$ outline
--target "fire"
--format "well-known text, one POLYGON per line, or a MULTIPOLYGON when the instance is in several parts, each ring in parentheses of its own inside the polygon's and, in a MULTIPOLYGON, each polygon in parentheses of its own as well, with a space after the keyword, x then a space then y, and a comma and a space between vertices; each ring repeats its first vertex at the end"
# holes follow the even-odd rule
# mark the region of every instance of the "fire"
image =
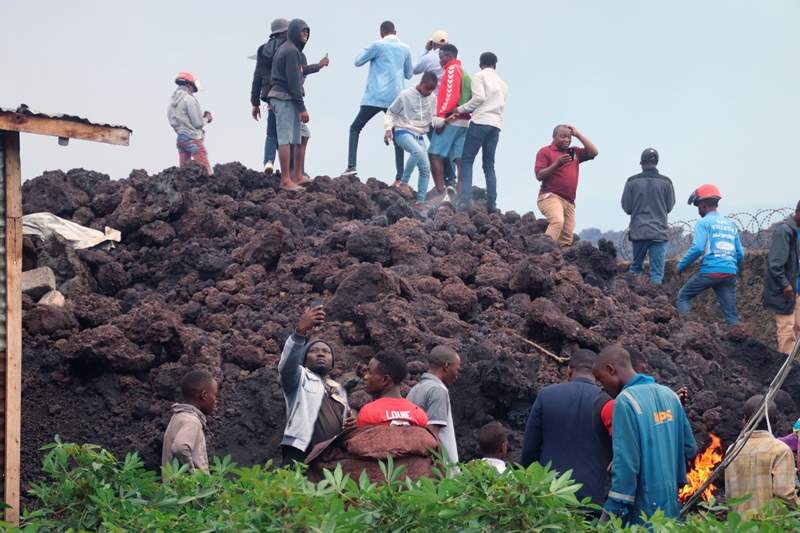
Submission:
MULTIPOLYGON (((715 467, 722 459, 722 451, 720 439, 713 434, 709 434, 711 442, 707 448, 695 458, 693 468, 687 474, 688 484, 679 490, 678 498, 680 502, 685 503, 696 491, 711 474, 715 467)), ((702 498, 705 502, 709 502, 713 492, 716 488, 715 484, 710 484, 702 494, 702 498)))

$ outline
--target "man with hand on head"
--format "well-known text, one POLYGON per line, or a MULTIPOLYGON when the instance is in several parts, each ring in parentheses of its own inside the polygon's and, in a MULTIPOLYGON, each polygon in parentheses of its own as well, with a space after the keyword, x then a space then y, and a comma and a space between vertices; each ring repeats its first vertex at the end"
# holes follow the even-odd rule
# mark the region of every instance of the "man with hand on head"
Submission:
POLYGON ((407 399, 422 408, 428 416, 428 428, 439 440, 444 451, 447 455, 447 463, 458 463, 458 454, 449 393, 449 389, 458 377, 461 365, 461 359, 454 349, 448 346, 441 345, 434 348, 429 355, 429 363, 428 372, 424 373, 417 384, 408 392, 407 399))
POLYGON ((549 236, 565 251, 572 245, 575 225, 575 200, 579 177, 579 164, 594 159, 599 153, 595 145, 570 125, 563 124, 555 127, 553 131, 553 142, 548 146, 541 148, 537 154, 535 165, 535 177, 541 183, 537 204, 539 209, 549 222, 545 234, 549 236), (574 135, 583 144, 583 148, 570 146, 574 135))
POLYGON ((281 447, 284 466, 291 466, 294 461, 302 462, 315 445, 336 436, 344 429, 355 426, 356 420, 349 407, 345 388, 328 377, 335 364, 334 349, 327 341, 320 339, 309 340, 308 334, 314 327, 325 323, 325 314, 321 305, 313 309, 307 308, 298 322, 295 330, 285 343, 279 364, 280 383, 285 397, 287 412, 287 420, 281 447))

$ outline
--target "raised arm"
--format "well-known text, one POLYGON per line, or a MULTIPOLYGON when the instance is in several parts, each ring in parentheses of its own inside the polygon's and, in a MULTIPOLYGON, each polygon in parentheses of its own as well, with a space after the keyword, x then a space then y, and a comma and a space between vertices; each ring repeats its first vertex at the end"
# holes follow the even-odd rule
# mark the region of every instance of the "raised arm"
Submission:
POLYGON ((595 146, 590 140, 580 133, 577 129, 570 125, 566 124, 564 125, 572 131, 573 136, 577 137, 584 147, 586 151, 585 153, 587 159, 593 159, 597 156, 599 152, 595 146))
POLYGON ((291 393, 296 389, 300 382, 303 349, 307 340, 309 331, 315 326, 324 323, 325 314, 321 307, 313 309, 306 309, 298 322, 295 330, 286 341, 279 363, 279 373, 281 386, 285 393, 291 393))

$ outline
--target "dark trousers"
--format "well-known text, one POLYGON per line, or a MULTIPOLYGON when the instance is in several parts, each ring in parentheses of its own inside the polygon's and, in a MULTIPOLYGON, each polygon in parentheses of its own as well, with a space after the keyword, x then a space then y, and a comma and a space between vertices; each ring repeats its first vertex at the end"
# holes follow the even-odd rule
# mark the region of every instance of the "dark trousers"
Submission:
MULTIPOLYGON (((373 106, 364 106, 362 105, 359 112, 350 127, 348 154, 348 168, 356 167, 358 145, 360 133, 365 125, 376 115, 380 112, 386 112, 386 108, 382 108, 373 106)), ((404 151, 393 141, 395 154, 396 174, 395 180, 401 180, 404 169, 404 151)))
POLYGON ((285 445, 281 445, 282 457, 282 467, 292 467, 295 461, 303 463, 308 454, 306 451, 302 451, 292 446, 285 445))

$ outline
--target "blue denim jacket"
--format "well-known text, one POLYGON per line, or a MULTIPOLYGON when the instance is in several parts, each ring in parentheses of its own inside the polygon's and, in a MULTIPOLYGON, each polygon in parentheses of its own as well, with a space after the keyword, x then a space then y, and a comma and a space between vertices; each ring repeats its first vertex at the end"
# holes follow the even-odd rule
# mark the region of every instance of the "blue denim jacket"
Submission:
POLYGON ((354 64, 357 68, 370 61, 370 66, 367 84, 361 105, 388 108, 396 98, 405 85, 405 79, 411 79, 413 75, 410 48, 393 35, 389 35, 378 41, 373 42, 368 48, 360 52, 356 57, 354 64))

